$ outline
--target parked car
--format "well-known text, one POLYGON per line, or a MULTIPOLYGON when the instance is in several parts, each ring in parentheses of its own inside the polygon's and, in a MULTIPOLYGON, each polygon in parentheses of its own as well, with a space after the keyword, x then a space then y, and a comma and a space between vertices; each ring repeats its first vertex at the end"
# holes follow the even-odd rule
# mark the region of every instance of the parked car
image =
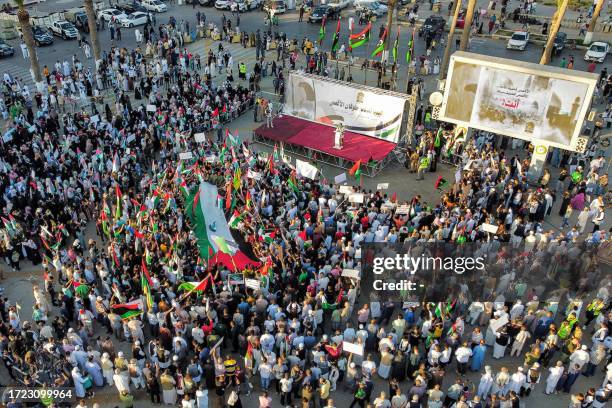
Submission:
POLYGON ((168 9, 167 5, 163 2, 159 0, 141 0, 141 4, 144 8, 148 10, 148 11, 159 12, 159 13, 167 11, 168 9))
POLYGON ((229 10, 230 6, 230 0, 216 0, 214 6, 216 9, 225 10, 229 10))
POLYGON ((387 7, 377 2, 373 2, 371 3, 366 3, 364 6, 364 10, 366 10, 377 17, 380 17, 384 15, 387 11, 387 7))
POLYGON ((446 24, 446 20, 440 15, 432 15, 427 17, 420 29, 419 28, 418 35, 421 36, 428 36, 428 35, 443 31, 446 24))
POLYGON ((193 4, 194 1, 201 6, 209 6, 214 4, 213 0, 186 0, 186 4, 193 4))
POLYGON ((82 9, 71 9, 65 12, 64 13, 64 18, 69 22, 73 24, 76 28, 88 33, 89 29, 88 20, 86 12, 82 9))
POLYGON ((148 13, 144 12, 135 12, 120 20, 121 25, 124 27, 132 27, 146 24, 148 20, 148 13))
POLYGON ((14 49, 14 48, 2 40, 0 40, 0 57, 8 57, 14 55, 15 50, 14 49))
POLYGON ((331 1, 328 5, 337 9, 338 10, 342 10, 350 6, 351 4, 351 0, 331 0, 331 1))
POLYGON ((589 47, 586 52, 584 58, 585 61, 593 61, 597 63, 603 63, 607 55, 610 51, 610 47, 608 43, 602 42, 593 42, 589 47))
POLYGON ((233 12, 244 12, 259 8, 261 4, 259 0, 231 0, 229 9, 233 12))
POLYGON ((136 12, 147 12, 147 9, 145 8, 141 5, 137 3, 130 3, 128 4, 116 5, 115 8, 121 11, 127 15, 129 15, 136 12))
POLYGON ((506 48, 510 50, 517 50, 524 51, 529 41, 529 32, 523 31, 515 31, 512 35, 508 41, 506 48))
POLYGON ((98 15, 106 21, 108 22, 114 19, 119 20, 121 20, 127 17, 127 14, 120 10, 113 8, 109 8, 99 12, 98 15))
POLYGON ((557 54, 561 52, 564 48, 567 40, 567 34, 563 32, 558 32, 554 40, 553 45, 553 53, 557 54))
POLYGON ((65 40, 72 39, 76 39, 78 34, 76 28, 69 22, 65 20, 60 20, 62 21, 57 21, 53 23, 49 26, 49 30, 55 35, 61 37, 65 40))
POLYGON ((274 11, 274 14, 281 14, 286 12, 286 5, 284 0, 267 0, 264 4, 263 10, 266 12, 274 11))
POLYGON ((332 11, 332 8, 328 5, 320 5, 313 9, 308 18, 308 22, 311 23, 322 22, 323 18, 329 16, 332 11))
POLYGON ((53 44, 54 40, 52 35, 45 29, 43 27, 34 25, 32 29, 34 41, 37 46, 44 46, 53 44))

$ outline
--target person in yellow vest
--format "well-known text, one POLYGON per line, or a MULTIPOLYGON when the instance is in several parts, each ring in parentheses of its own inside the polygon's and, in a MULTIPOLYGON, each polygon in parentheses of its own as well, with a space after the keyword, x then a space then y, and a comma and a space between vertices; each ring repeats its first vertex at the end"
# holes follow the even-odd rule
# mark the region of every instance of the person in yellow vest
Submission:
POLYGON ((572 313, 562 322, 557 334, 558 334, 558 336, 561 340, 565 340, 568 338, 572 331, 574 327, 578 321, 574 313, 572 313))
POLYGON ((243 62, 240 62, 239 67, 239 79, 246 80, 247 67, 246 66, 243 62))
POLYGON ((417 179, 417 180, 421 180, 425 179, 423 174, 429 169, 429 159, 426 155, 420 158, 418 170, 417 179))
POLYGON ((585 324, 584 324, 583 328, 585 328, 590 324, 592 320, 596 319, 601 313, 605 306, 605 302, 599 298, 595 298, 587 307, 585 312, 586 320, 585 324))

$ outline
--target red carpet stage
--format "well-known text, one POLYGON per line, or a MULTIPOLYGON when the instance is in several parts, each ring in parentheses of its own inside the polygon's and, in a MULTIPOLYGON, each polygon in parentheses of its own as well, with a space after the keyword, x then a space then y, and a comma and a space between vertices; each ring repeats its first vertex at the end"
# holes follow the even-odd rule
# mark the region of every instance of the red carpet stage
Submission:
POLYGON ((375 176, 388 162, 396 144, 376 138, 345 131, 343 148, 339 150, 333 148, 334 142, 334 127, 329 126, 290 116, 286 115, 274 118, 274 128, 267 128, 265 124, 254 130, 254 141, 271 146, 279 143, 283 143, 285 151, 311 159, 315 159, 337 167, 348 169, 357 161, 361 160, 363 173, 369 176, 375 176), (375 160, 368 164, 369 159, 375 160))

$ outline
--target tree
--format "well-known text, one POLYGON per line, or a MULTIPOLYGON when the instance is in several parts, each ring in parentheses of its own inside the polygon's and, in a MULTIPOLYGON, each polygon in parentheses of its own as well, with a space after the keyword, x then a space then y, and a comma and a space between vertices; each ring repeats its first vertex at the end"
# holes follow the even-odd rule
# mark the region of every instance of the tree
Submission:
POLYGON ((444 54, 442 64, 441 66, 439 79, 441 80, 445 79, 450 55, 450 51, 453 44, 454 34, 458 17, 462 2, 461 0, 454 0, 456 1, 453 19, 450 27, 444 54))
POLYGON ((559 0, 558 1, 558 7, 551 21, 551 27, 548 36, 546 45, 539 64, 545 65, 549 63, 550 61, 553 45, 554 47, 554 41, 556 37, 558 32, 566 10, 569 2, 569 0, 561 0, 561 4, 559 6, 559 0))
POLYGON ((474 10, 476 6, 476 0, 468 0, 468 2, 462 35, 459 49, 462 51, 465 51, 467 47, 469 42, 469 38, 472 25, 474 10))
POLYGON ((389 50, 391 46, 391 30, 393 18, 394 13, 397 2, 397 0, 388 0, 387 7, 388 7, 387 22, 386 27, 387 25, 387 37, 385 40, 385 60, 388 61, 389 57, 389 50))
POLYGON ((84 6, 87 16, 92 49, 93 53, 95 66, 97 72, 98 66, 98 62, 101 58, 100 53, 100 49, 98 37, 97 33, 96 18, 93 4, 93 0, 84 0, 84 6))
POLYGON ((32 28, 28 11, 25 9, 24 0, 14 0, 18 7, 18 11, 17 15, 24 43, 25 43, 28 50, 30 61, 31 69, 34 75, 34 79, 39 87, 42 82, 42 77, 39 63, 36 52, 36 48, 33 36, 32 28))
POLYGON ((597 21, 604 3, 607 1, 605 0, 598 0, 596 5, 589 25, 583 43, 588 45, 592 40, 593 35, 597 21))

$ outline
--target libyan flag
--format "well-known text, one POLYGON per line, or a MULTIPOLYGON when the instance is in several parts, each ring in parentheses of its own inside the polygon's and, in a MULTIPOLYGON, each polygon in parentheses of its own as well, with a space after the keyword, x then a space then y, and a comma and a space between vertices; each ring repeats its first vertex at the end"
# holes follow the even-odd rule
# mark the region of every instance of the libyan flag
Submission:
POLYGON ((203 292, 207 289, 209 283, 210 277, 210 275, 206 277, 206 278, 199 282, 184 282, 179 285, 178 290, 181 291, 192 292, 190 291, 203 292))
POLYGON ((379 40, 378 44, 375 50, 372 52, 371 57, 372 58, 376 57, 381 55, 384 50, 386 37, 387 37, 388 30, 386 27, 383 33, 383 34, 379 40))
POLYGON ((319 36, 318 41, 320 46, 325 38, 326 31, 325 27, 326 21, 326 17, 324 16, 322 20, 322 23, 319 32, 319 36))
POLYGON ((340 30, 340 20, 338 20, 337 25, 336 32, 334 33, 332 45, 332 50, 333 52, 337 51, 338 47, 339 38, 340 30))
POLYGON ((111 306, 113 312, 121 316, 122 319, 129 319, 133 317, 137 316, 143 313, 144 309, 142 300, 138 299, 136 300, 122 304, 118 304, 111 306))
POLYGON ((372 26, 370 22, 364 29, 364 30, 359 33, 351 35, 349 43, 349 49, 357 48, 369 42, 370 36, 370 31, 372 26))

